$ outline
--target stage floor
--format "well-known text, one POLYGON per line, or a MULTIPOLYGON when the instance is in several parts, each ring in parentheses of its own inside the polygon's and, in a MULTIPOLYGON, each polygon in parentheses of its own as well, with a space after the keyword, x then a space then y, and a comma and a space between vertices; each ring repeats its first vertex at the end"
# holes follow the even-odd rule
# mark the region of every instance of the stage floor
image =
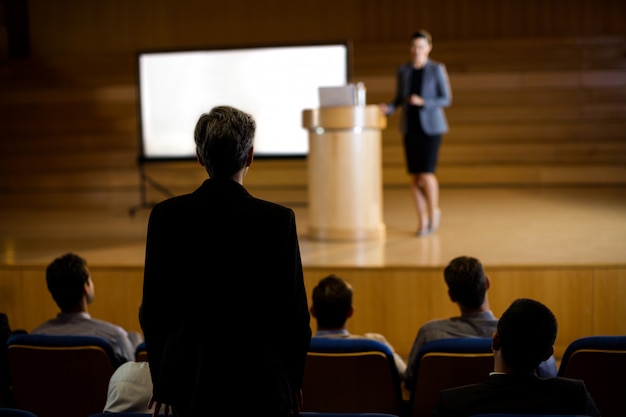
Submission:
MULTIPOLYGON (((385 238, 365 241, 317 241, 307 237, 307 217, 306 190, 250 190, 255 195, 292 207, 296 212, 303 266, 343 266, 376 267, 409 266, 440 267, 458 255, 470 255, 481 259, 486 266, 531 266, 626 265, 626 187, 492 188, 442 188, 440 199, 442 214, 441 228, 437 234, 419 238, 415 236, 416 220, 412 201, 407 187, 384 189, 383 212, 387 230, 385 238)), ((126 206, 114 211, 45 210, 41 209, 0 210, 1 265, 45 265, 57 256, 69 251, 75 252, 86 258, 90 265, 139 266, 143 264, 146 228, 149 210, 141 210, 131 217, 126 206)))

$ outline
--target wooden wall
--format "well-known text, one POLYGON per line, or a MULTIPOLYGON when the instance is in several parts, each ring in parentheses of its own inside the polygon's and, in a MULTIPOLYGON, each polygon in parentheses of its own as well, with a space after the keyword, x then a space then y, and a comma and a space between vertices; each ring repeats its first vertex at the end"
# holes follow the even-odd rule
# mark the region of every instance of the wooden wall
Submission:
POLYGON ((341 0, 296 1, 292 0, 233 0, 217 3, 204 0, 113 0, 97 1, 71 0, 29 0, 32 47, 33 56, 102 54, 134 51, 139 48, 200 47, 224 45, 320 41, 346 39, 358 43, 395 43, 407 40, 411 32, 424 27, 434 34, 435 40, 455 40, 571 36, 624 35, 626 31, 626 4, 621 0, 341 0))
MULTIPOLYGON (((557 357, 561 356, 567 345, 577 338, 592 335, 615 335, 626 334, 626 304, 623 299, 626 288, 626 266, 535 267, 488 267, 492 284, 489 293, 492 310, 499 317, 515 298, 524 297, 536 299, 550 306, 559 321, 559 331, 555 347, 557 357)), ((355 293, 355 313, 348 323, 349 330, 354 333, 377 332, 384 334, 402 356, 407 356, 417 331, 425 321, 435 318, 444 318, 459 314, 457 308, 448 298, 441 268, 388 267, 384 268, 341 268, 305 267, 305 286, 311 290, 320 279, 331 273, 338 274, 353 285, 355 293)), ((0 266, 0 306, 10 318, 12 328, 31 330, 44 321, 55 316, 58 310, 45 287, 45 266, 0 266)), ((127 329, 140 331, 137 316, 141 298, 143 271, 141 267, 104 266, 90 266, 97 294, 89 310, 94 317, 115 323, 127 329)))

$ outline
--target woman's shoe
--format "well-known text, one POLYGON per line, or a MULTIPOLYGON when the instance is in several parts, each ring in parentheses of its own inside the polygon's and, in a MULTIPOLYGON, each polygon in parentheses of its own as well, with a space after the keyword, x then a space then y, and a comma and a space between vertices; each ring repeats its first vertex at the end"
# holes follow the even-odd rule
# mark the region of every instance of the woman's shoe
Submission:
POLYGON ((416 234, 419 237, 424 237, 432 233, 432 230, 430 229, 421 229, 423 230, 418 230, 416 234))

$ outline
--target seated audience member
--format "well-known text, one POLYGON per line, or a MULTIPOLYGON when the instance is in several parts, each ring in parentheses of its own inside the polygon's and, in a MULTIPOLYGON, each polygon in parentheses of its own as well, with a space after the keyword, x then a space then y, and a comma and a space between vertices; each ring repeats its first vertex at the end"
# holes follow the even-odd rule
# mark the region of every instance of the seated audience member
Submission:
POLYGON ((317 330, 313 337, 356 338, 366 338, 376 340, 389 346, 394 355, 395 363, 400 375, 405 371, 406 365, 403 359, 398 355, 390 344, 383 335, 376 333, 366 333, 362 336, 354 335, 350 334, 346 328, 346 321, 354 314, 354 309, 352 304, 353 294, 352 286, 336 275, 332 274, 320 280, 313 290, 312 295, 312 304, 310 308, 311 315, 317 320, 317 330))
POLYGON ((103 412, 131 412, 151 414, 154 412, 147 407, 152 397, 153 386, 148 362, 141 362, 129 361, 119 366, 111 377, 108 388, 107 400, 103 412))
MULTIPOLYGON (((490 286, 490 281, 480 261, 472 257, 463 256, 452 259, 444 270, 444 278, 448 288, 448 295, 451 301, 457 304, 460 311, 460 316, 444 319, 438 319, 427 322, 419 329, 410 352, 404 379, 408 390, 414 385, 417 375, 418 364, 417 359, 419 351, 423 344, 430 341, 441 339, 471 337, 491 337, 496 329, 498 320, 490 309, 487 293, 490 286)), ((538 371, 539 376, 546 377, 557 376, 557 367, 554 357, 550 357, 546 362, 542 363, 538 371)))
POLYGON ((10 375, 8 359, 8 348, 7 343, 9 338, 14 335, 26 333, 26 331, 22 329, 12 329, 9 323, 8 316, 4 313, 0 313, 0 407, 9 407, 14 405, 13 397, 10 387, 10 375))
POLYGON ((46 269, 46 280, 48 289, 61 311, 56 318, 47 321, 31 331, 32 334, 55 335, 79 335, 103 337, 109 341, 119 359, 124 362, 134 360, 136 346, 144 340, 138 332, 129 333, 121 327, 104 321, 91 318, 87 306, 93 301, 95 293, 93 281, 85 260, 76 254, 68 253, 54 260, 46 269))
POLYGON ((0 407, 13 406, 10 390, 10 375, 7 354, 7 342, 11 334, 11 330, 7 315, 4 313, 0 313, 0 407))
POLYGON ((553 354, 553 346, 557 333, 557 321, 552 312, 540 302, 529 299, 518 299, 512 303, 499 320, 496 331, 491 339, 494 353, 494 370, 484 383, 470 385, 442 390, 434 415, 438 417, 458 417, 481 413, 508 413, 601 416, 582 380, 557 377, 553 378, 539 378, 534 371, 538 365, 553 354))

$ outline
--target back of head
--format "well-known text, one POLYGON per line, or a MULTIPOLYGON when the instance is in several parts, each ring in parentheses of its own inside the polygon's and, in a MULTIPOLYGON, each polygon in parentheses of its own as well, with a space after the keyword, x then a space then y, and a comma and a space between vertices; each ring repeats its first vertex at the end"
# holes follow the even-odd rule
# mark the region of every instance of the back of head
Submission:
POLYGON ((49 264, 46 270, 46 280, 48 289, 61 311, 69 311, 78 305, 83 297, 84 285, 88 283, 90 275, 85 260, 79 256, 71 253, 68 253, 56 259, 49 264))
POLYGON ((515 300, 503 314, 498 321, 497 330, 500 342, 501 353, 504 360, 509 367, 516 372, 523 373, 533 372, 541 362, 545 360, 551 355, 557 332, 557 322, 556 318, 549 308, 536 300, 522 298, 515 300))
POLYGON ((228 106, 219 106, 213 108, 210 112, 201 115, 195 127, 194 138, 201 162, 205 167, 210 178, 229 178, 245 167, 249 153, 252 148, 256 128, 256 124, 252 116, 235 108, 228 106))
POLYGON ((346 282, 335 275, 330 275, 321 280, 313 290, 312 297, 312 306, 318 323, 318 327, 325 329, 335 329, 342 328, 349 316, 352 305, 353 292, 351 286, 346 282))
POLYGON ((444 270, 444 278, 449 290, 451 296, 462 306, 466 308, 479 308, 484 302, 487 289, 487 281, 483 267, 480 261, 472 257, 462 256, 454 259, 448 264, 444 270))

